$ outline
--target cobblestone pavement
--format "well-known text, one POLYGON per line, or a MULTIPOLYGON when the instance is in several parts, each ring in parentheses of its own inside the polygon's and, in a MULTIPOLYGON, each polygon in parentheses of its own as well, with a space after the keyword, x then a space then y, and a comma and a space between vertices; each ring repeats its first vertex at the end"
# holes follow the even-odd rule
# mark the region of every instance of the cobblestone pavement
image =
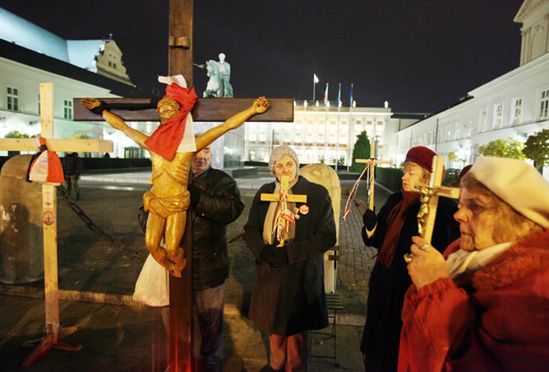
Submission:
MULTIPOLYGON (((115 246, 88 229, 62 199, 58 200, 58 225, 59 287, 62 293, 60 307, 61 322, 65 325, 78 324, 81 329, 70 339, 85 345, 86 353, 70 354, 54 351, 30 370, 159 370, 163 359, 157 355, 162 346, 156 344, 163 327, 157 309, 117 305, 128 301, 147 253, 143 245, 143 235, 137 224, 137 212, 148 185, 133 180, 129 181, 118 174, 110 179, 103 177, 102 183, 83 178, 81 185, 81 200, 77 203, 97 225, 122 245, 115 246), (82 292, 89 293, 93 297, 102 294, 103 303, 86 304, 82 302, 67 301, 82 292), (156 346, 149 350, 151 343, 156 346)), ((237 179, 245 207, 243 215, 228 228, 231 270, 228 282, 226 314, 225 371, 256 371, 266 360, 265 338, 246 317, 254 274, 254 260, 240 237, 255 190, 263 183, 272 181, 271 177, 259 178, 237 179)), ((348 370, 362 370, 362 364, 358 347, 366 306, 368 277, 374 263, 373 250, 364 247, 360 235, 362 207, 355 205, 346 221, 340 221, 341 259, 338 263, 337 289, 344 303, 343 315, 338 326, 338 351, 342 368, 348 370)), ((44 324, 43 301, 39 297, 44 283, 38 282, 12 286, 0 285, 0 335, 0 370, 19 370, 18 366, 31 349, 21 348, 20 344, 27 339, 39 337, 44 324), (14 293, 24 296, 14 298, 14 293)), ((353 181, 342 181, 342 211, 346 200, 345 191, 351 187, 353 181)), ((313 370, 328 371, 333 369, 329 363, 313 363, 313 370)), ((380 189, 376 195, 376 205, 384 203, 387 193, 380 189)), ((364 201, 364 189, 358 195, 364 201)))

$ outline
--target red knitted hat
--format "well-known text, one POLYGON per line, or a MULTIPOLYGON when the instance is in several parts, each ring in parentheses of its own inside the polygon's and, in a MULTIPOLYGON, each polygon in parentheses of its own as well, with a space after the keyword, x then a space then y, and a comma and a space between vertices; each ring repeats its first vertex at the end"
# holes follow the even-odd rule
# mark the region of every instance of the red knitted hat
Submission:
POLYGON ((429 172, 433 171, 432 170, 432 165, 433 157, 438 155, 434 151, 427 147, 423 146, 414 146, 407 152, 405 162, 412 162, 420 166, 429 172))

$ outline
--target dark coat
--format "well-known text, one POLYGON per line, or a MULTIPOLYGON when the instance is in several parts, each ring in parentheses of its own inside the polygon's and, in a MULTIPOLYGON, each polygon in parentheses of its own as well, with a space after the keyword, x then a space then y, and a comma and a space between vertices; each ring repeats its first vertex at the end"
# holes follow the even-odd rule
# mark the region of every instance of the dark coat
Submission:
POLYGON ((229 260, 227 248, 226 225, 236 220, 242 212, 244 206, 240 198, 240 194, 234 179, 222 171, 211 168, 197 177, 192 179, 193 191, 199 190, 199 196, 197 201, 193 203, 192 224, 193 258, 192 264, 193 276, 193 288, 197 290, 215 287, 224 283, 229 273, 229 260))
POLYGON ((66 154, 62 159, 62 165, 65 176, 76 175, 74 176, 79 176, 81 172, 83 167, 83 161, 79 158, 78 153, 74 152, 76 153, 66 154))
MULTIPOLYGON (((240 198, 240 194, 234 179, 220 170, 210 168, 205 172, 192 180, 191 198, 195 199, 191 206, 188 216, 192 216, 192 242, 193 257, 192 266, 193 290, 199 290, 216 287, 224 283, 229 273, 229 260, 227 248, 226 226, 238 218, 242 212, 244 206, 240 198)), ((141 227, 145 232, 148 215, 141 206, 138 218, 141 227)), ((179 245, 183 247, 183 239, 179 245)))
POLYGON ((263 225, 270 203, 260 201, 260 193, 273 193, 276 183, 264 184, 255 195, 246 226, 244 237, 248 247, 256 258, 256 278, 253 289, 249 316, 258 326, 269 334, 290 335, 312 329, 321 329, 328 325, 324 286, 324 269, 323 254, 336 243, 336 231, 331 200, 325 188, 301 177, 291 190, 295 194, 306 194, 310 211, 296 222, 295 238, 288 248, 288 262, 279 268, 273 268, 267 263, 259 260, 259 253, 265 244, 263 240, 263 225))
MULTIPOLYGON (((391 267, 387 268, 379 262, 375 263, 369 282, 369 289, 366 324, 364 329, 361 347, 362 352, 366 354, 367 371, 381 370, 386 371, 396 370, 398 358, 400 331, 402 326, 401 311, 405 293, 411 283, 403 256, 410 251, 411 241, 412 236, 418 235, 417 218, 419 203, 409 206, 401 232, 391 267)), ((459 226, 452 216, 458 208, 453 200, 441 197, 439 201, 432 241, 432 245, 438 249, 442 250, 450 243, 459 237, 459 226)), ((383 242, 388 228, 387 217, 396 204, 402 200, 402 193, 398 192, 391 195, 378 214, 376 231, 370 240, 363 236, 366 245, 379 249, 383 242)))

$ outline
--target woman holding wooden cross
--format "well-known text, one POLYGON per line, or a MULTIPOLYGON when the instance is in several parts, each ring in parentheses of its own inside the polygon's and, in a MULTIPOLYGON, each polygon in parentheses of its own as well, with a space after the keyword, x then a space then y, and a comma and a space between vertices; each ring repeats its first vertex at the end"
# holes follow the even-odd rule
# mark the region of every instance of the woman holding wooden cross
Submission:
POLYGON ((454 243, 446 250, 447 259, 419 237, 413 237, 412 254, 408 267, 413 284, 406 295, 403 312, 403 324, 400 347, 399 371, 546 371, 549 360, 549 185, 535 168, 520 160, 489 157, 480 157, 461 181, 459 209, 454 216, 460 225, 461 236, 458 247, 454 243))
MULTIPOLYGON (((403 257, 409 250, 412 236, 418 235, 418 223, 417 216, 420 206, 420 194, 415 186, 429 184, 433 157, 438 154, 424 146, 410 148, 402 165, 402 190, 391 195, 376 217, 372 210, 367 210, 364 215, 363 237, 365 244, 378 249, 377 259, 370 277, 366 323, 364 329, 361 347, 363 353, 366 371, 397 371, 399 340, 402 323, 401 312, 404 295, 411 283, 403 257)), ((452 216, 457 209, 455 202, 442 197, 439 201, 437 217, 434 228, 433 241, 435 246, 445 246, 459 237, 458 226, 452 216)))
POLYGON ((308 371, 308 353, 306 330, 321 329, 328 325, 327 310, 324 288, 324 252, 333 247, 336 241, 336 231, 331 199, 326 189, 298 175, 299 163, 296 153, 289 146, 279 146, 272 151, 269 163, 276 180, 261 187, 254 198, 245 229, 244 237, 248 247, 256 258, 256 279, 253 289, 250 308, 250 318, 263 330, 269 334, 270 350, 269 363, 261 371, 308 371), (306 197, 306 201, 296 202, 291 201, 306 197))

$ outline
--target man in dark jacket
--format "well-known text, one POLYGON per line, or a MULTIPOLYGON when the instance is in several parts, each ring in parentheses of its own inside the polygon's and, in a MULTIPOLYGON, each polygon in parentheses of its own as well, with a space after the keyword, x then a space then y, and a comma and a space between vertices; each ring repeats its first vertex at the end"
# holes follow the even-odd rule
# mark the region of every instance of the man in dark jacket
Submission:
MULTIPOLYGON (((229 260, 227 247, 226 226, 237 219, 241 214, 244 207, 235 181, 227 174, 219 170, 211 168, 212 154, 210 148, 206 147, 196 154, 191 164, 191 170, 192 174, 189 189, 191 196, 191 213, 193 254, 192 274, 194 297, 194 306, 198 319, 201 337, 200 352, 205 371, 216 371, 220 369, 223 338, 223 315, 225 291, 225 281, 228 277, 229 271, 229 260)), ((139 220, 146 222, 146 217, 139 220)))
POLYGON ((206 147, 195 155, 191 165, 192 175, 189 189, 191 197, 192 223, 193 258, 192 272, 194 295, 194 304, 198 317, 202 339, 200 351, 206 365, 212 370, 214 365, 220 366, 223 337, 223 315, 225 288, 225 282, 229 274, 229 260, 227 248, 226 225, 236 220, 240 215, 244 207, 235 181, 227 174, 219 170, 211 168, 212 154, 210 148, 206 147))
POLYGON ((76 200, 80 200, 80 193, 78 184, 78 180, 83 167, 82 161, 79 157, 77 152, 73 152, 65 154, 67 155, 62 159, 62 163, 68 197, 71 198, 72 196, 72 192, 74 192, 76 200))
POLYGON ((260 328, 269 334, 270 350, 269 365, 265 366, 261 371, 308 371, 308 354, 306 336, 306 331, 326 327, 328 323, 324 287, 324 271, 323 254, 336 243, 336 232, 331 199, 326 189, 297 175, 299 165, 296 153, 289 146, 279 146, 273 150, 270 160, 270 166, 276 177, 275 182, 263 185, 258 191, 253 201, 244 235, 248 247, 256 258, 256 277, 251 298, 250 317, 260 328), (290 194, 307 195, 307 203, 287 203, 287 209, 281 211, 278 202, 261 202, 260 193, 279 194, 281 186, 280 181, 283 176, 288 176, 290 194), (278 213, 283 213, 285 219, 295 219, 283 230, 278 228, 278 213))

